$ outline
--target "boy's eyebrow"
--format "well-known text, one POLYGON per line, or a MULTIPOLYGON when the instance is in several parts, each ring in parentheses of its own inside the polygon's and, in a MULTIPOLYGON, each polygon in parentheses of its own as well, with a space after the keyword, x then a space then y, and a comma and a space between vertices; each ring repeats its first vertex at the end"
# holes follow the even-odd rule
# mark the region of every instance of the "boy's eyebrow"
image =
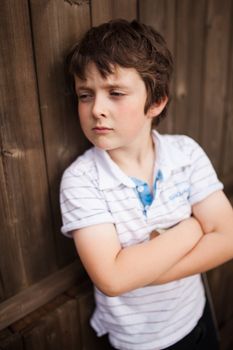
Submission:
MULTIPOLYGON (((105 89, 114 89, 112 88, 117 89, 118 87, 118 89, 122 88, 120 89, 124 88, 124 89, 128 88, 128 86, 124 84, 122 84, 116 83, 118 84, 110 83, 106 83, 105 85, 104 83, 102 87, 105 89)), ((79 90, 93 90, 90 86, 86 85, 79 85, 81 86, 76 86, 76 89, 79 90)))
POLYGON ((91 88, 87 86, 83 85, 77 86, 76 84, 76 90, 91 90, 91 88))

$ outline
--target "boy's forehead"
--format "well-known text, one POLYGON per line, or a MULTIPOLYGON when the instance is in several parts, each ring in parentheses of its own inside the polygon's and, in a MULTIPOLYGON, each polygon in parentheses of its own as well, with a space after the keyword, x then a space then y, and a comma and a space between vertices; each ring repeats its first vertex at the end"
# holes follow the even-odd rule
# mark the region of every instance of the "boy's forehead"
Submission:
POLYGON ((104 77, 102 76, 95 63, 91 62, 86 66, 84 77, 85 75, 85 80, 81 80, 80 78, 76 76, 75 80, 78 85, 87 85, 92 82, 97 81, 101 81, 106 83, 110 85, 130 84, 132 82, 136 83, 134 82, 137 80, 142 80, 135 68, 128 68, 122 67, 118 65, 112 65, 110 66, 111 72, 104 77))

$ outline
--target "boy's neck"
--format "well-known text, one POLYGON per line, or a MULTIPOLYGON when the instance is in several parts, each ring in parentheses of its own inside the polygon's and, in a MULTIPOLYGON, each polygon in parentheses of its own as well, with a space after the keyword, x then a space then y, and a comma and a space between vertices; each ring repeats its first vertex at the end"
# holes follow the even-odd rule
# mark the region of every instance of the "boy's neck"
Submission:
POLYGON ((136 147, 121 150, 107 151, 112 159, 121 169, 124 173, 131 177, 134 177, 145 181, 149 184, 153 184, 153 177, 155 158, 155 146, 153 141, 151 134, 146 143, 145 140, 140 144, 134 146, 136 147))

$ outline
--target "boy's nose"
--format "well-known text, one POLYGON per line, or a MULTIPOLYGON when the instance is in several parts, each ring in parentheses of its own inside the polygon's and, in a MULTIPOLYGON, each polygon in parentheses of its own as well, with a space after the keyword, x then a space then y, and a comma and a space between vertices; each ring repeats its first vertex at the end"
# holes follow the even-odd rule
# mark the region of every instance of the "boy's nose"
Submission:
POLYGON ((92 111, 93 117, 98 119, 99 118, 104 117, 108 114, 106 114, 106 109, 104 101, 100 101, 102 100, 96 98, 93 105, 92 111))

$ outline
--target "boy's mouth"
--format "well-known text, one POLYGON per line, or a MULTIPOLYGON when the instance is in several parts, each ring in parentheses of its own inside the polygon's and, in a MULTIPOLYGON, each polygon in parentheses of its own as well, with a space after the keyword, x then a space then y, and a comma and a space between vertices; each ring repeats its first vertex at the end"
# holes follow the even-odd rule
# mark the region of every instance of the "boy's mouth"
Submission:
POLYGON ((92 130, 97 133, 100 134, 104 134, 109 132, 113 130, 112 128, 107 128, 109 127, 100 126, 102 127, 94 127, 92 130))
POLYGON ((111 128, 107 128, 109 127, 100 126, 102 127, 94 127, 93 130, 100 130, 98 131, 105 130, 114 130, 111 128))

